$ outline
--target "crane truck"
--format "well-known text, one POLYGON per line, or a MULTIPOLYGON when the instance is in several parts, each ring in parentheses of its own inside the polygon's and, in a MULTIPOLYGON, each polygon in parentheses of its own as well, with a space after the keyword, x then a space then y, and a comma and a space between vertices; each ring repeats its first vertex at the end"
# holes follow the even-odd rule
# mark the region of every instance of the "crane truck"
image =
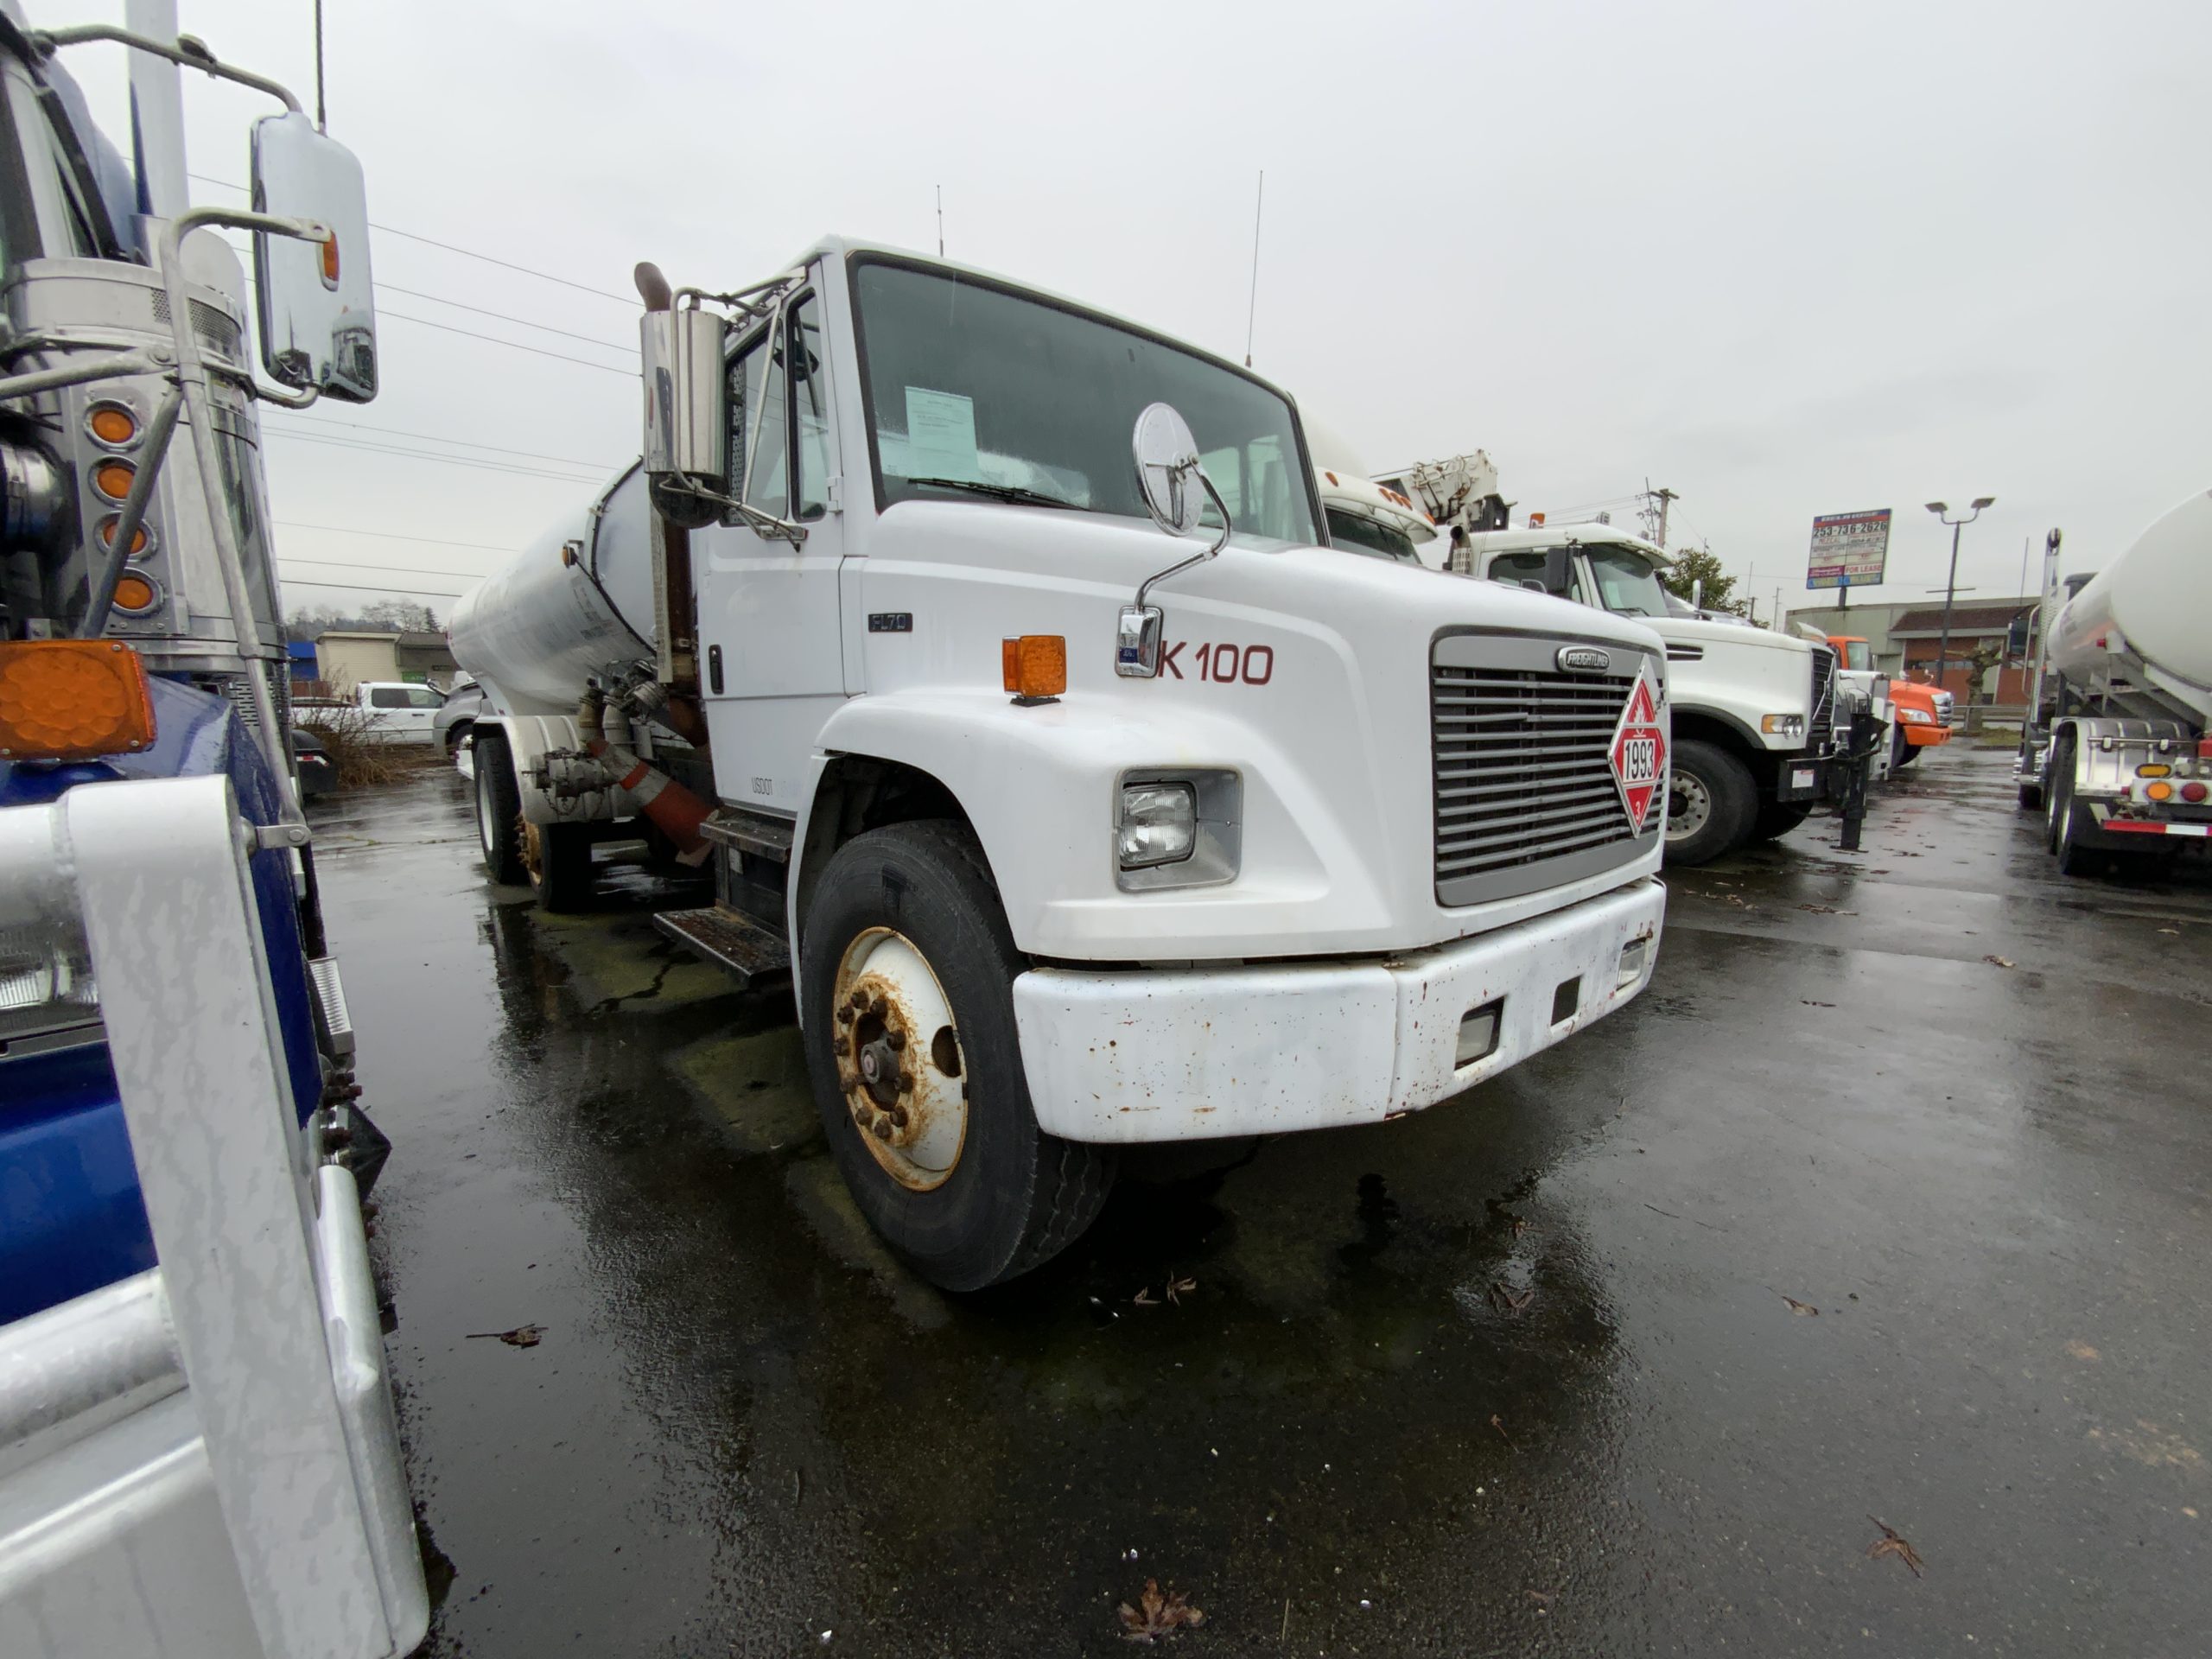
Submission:
POLYGON ((1418 465, 1375 480, 1423 506, 1448 537, 1447 568, 1453 573, 1567 598, 1649 627, 1664 639, 1674 735, 1666 798, 1665 851, 1670 865, 1700 866, 1753 842, 1774 839, 1796 828, 1828 793, 1838 754, 1834 652, 1802 639, 1699 614, 1676 615, 1657 576, 1671 563, 1658 547, 1606 522, 1507 528, 1507 506, 1488 455, 1478 453, 1418 465))
POLYGON ((0 0, 0 1652, 30 1659, 83 1656, 404 1656, 421 1642, 429 1608, 389 1390, 362 1199, 384 1144, 355 1103, 353 1031, 315 901, 310 836, 297 804, 284 715, 285 664, 255 406, 373 395, 375 351, 361 170, 278 84, 219 60, 198 39, 95 25, 39 31, 0 0), (285 105, 251 130, 252 213, 187 207, 177 65, 259 92, 285 105), (58 53, 97 41, 130 48, 136 175, 94 124, 58 53), (250 333, 238 263, 205 226, 251 233, 257 305, 250 333))
POLYGON ((2046 842, 2063 875, 2086 875, 2111 855, 2169 855, 2212 839, 2212 491, 2195 494, 2153 523, 2123 554, 2058 601, 2056 531, 2047 543, 2044 639, 2017 765, 2021 804, 2044 808, 2046 842))
POLYGON ((713 868, 715 903, 659 913, 658 926, 753 982, 790 975, 822 1128, 861 1214, 925 1278, 966 1291, 1034 1268, 1080 1234, 1103 1203, 1123 1147, 1378 1122, 1450 1098, 1621 1007, 1649 981, 1663 913, 1656 794, 1668 747, 1661 641, 1637 621, 1332 549, 1297 405, 1249 370, 1095 308, 952 264, 851 241, 825 240, 765 281, 721 294, 670 287, 643 265, 644 459, 461 601, 449 630, 454 655, 485 689, 470 739, 485 862, 494 878, 527 874, 548 906, 588 903, 593 842, 622 835, 713 868))

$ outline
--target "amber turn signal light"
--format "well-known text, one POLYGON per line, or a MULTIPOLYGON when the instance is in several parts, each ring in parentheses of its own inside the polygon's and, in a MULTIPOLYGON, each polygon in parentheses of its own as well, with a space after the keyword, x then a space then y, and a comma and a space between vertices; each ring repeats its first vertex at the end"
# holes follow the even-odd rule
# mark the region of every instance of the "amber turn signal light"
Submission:
POLYGON ((334 287, 339 280, 340 266, 340 250, 336 235, 334 231, 321 245, 321 272, 324 283, 334 287))
POLYGON ((1053 635, 1006 637, 1002 641, 1002 662, 1004 689, 1015 696, 1027 698, 1047 698, 1060 696, 1066 689, 1066 654, 1065 636, 1053 635))
POLYGON ((147 578, 135 573, 125 573, 118 578, 112 594, 112 603, 115 609, 128 615, 141 615, 152 609, 159 600, 159 589, 147 578))
MULTIPOLYGON (((144 554, 149 543, 149 532, 142 523, 133 533, 130 556, 136 558, 144 554)), ((99 527, 99 534, 103 545, 111 547, 119 522, 119 517, 111 516, 103 521, 99 527)))
POLYGON ((0 642, 0 757, 11 760, 79 760, 143 750, 154 741, 156 724, 148 677, 139 655, 120 642, 95 640, 0 642))

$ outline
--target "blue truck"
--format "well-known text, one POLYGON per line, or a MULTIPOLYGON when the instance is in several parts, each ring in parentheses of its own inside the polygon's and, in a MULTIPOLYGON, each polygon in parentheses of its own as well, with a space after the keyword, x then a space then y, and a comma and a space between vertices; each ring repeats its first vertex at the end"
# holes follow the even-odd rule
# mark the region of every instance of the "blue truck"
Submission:
POLYGON ((256 408, 373 397, 378 379, 365 202, 359 166, 278 84, 219 60, 200 41, 96 25, 40 31, 0 0, 0 1654, 404 1656, 423 1639, 428 1602, 392 1408, 363 1206, 386 1145, 359 1106, 351 1020, 322 927, 289 731, 289 679, 256 408), (251 130, 252 212, 193 208, 182 200, 181 70, 251 87, 273 101, 251 130), (133 103, 130 161, 97 129, 61 56, 102 42, 130 52, 133 103), (251 316, 245 276, 218 227, 252 237, 251 316))

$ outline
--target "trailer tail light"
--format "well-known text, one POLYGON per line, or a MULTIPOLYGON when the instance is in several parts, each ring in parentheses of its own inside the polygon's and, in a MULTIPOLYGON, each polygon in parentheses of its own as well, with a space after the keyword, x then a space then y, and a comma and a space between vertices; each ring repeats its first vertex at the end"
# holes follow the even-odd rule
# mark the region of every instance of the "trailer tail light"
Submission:
POLYGON ((2165 778, 2171 774, 2171 767, 2166 764, 2158 763, 2150 763, 2139 766, 2135 772, 2138 777, 2145 779, 2165 778))
POLYGON ((0 642, 0 760, 79 760, 143 750, 154 741, 156 725, 148 677, 138 654, 119 642, 95 640, 0 642))
POLYGON ((2174 785, 2161 779, 2145 785, 2145 793, 2147 799, 2155 802, 2164 802, 2171 799, 2175 793, 2174 785))
POLYGON ((1020 699, 1046 699, 1059 696, 1066 689, 1066 651, 1064 635, 1007 637, 1002 640, 1002 666, 1004 690, 1020 699))
POLYGON ((2199 738, 2196 747, 2197 757, 2201 760, 2212 760, 2212 736, 2199 738))
POLYGON ((2190 782, 2183 785, 2179 791, 2182 800, 2193 804, 2203 803, 2212 791, 2203 782, 2190 782))

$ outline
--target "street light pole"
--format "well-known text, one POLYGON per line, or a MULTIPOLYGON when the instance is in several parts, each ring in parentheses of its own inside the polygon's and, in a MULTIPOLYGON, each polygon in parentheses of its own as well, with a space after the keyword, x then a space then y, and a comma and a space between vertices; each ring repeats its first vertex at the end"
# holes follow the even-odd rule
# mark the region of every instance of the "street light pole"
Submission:
POLYGON ((1953 543, 1934 682, 1941 690, 1948 664, 1948 647, 1951 626, 1961 528, 1978 518, 1981 511, 1993 504, 1994 497, 1976 498, 1971 504, 1971 512, 1956 521, 1948 518, 1948 504, 1939 501, 1926 503, 1927 510, 1938 517, 1940 522, 1954 529, 1953 543))

